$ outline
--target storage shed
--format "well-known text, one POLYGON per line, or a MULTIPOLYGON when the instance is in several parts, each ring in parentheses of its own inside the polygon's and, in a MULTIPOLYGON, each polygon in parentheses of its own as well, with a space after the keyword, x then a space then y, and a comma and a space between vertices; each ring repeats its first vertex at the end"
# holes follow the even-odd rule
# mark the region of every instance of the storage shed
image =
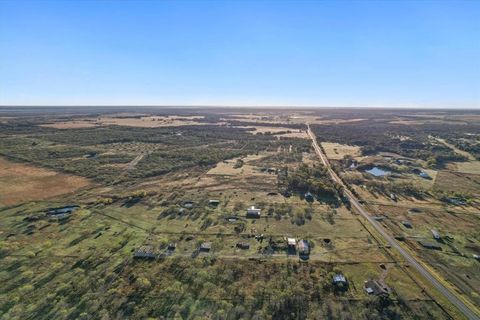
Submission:
POLYGON ((256 208, 253 206, 251 206, 248 210, 247 208, 246 217, 249 218, 260 218, 261 213, 261 209, 256 208))

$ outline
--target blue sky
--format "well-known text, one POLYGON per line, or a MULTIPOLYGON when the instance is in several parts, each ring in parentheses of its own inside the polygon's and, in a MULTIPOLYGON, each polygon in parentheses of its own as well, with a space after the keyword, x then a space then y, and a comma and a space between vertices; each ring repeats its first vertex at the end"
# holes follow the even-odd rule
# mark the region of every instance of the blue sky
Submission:
POLYGON ((480 107, 480 1, 232 1, 40 1, 0 1, 0 104, 57 105, 105 104, 136 105, 296 105, 303 106, 480 107))

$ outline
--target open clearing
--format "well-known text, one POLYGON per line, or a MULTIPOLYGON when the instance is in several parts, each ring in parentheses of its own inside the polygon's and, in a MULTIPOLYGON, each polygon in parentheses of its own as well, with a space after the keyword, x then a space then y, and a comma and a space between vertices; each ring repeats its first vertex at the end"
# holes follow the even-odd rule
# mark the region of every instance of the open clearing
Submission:
POLYGON ((479 174, 480 172, 480 161, 469 161, 467 162, 457 162, 453 164, 456 168, 456 172, 457 171, 461 173, 474 174, 479 174))
POLYGON ((86 178, 58 173, 54 171, 23 164, 15 163, 0 158, 0 205, 4 206, 8 206, 27 201, 44 199, 72 192, 80 188, 87 186, 89 182, 86 178))
POLYGON ((325 151, 329 159, 338 160, 343 159, 344 156, 349 155, 353 157, 361 156, 361 152, 359 147, 357 146, 352 146, 341 144, 336 143, 322 142, 321 144, 325 151))
POLYGON ((260 172, 259 168, 255 166, 249 165, 248 162, 261 159, 269 155, 267 154, 263 154, 261 155, 250 155, 246 157, 242 158, 242 160, 245 163, 239 168, 235 168, 235 165, 240 158, 230 159, 219 163, 213 168, 208 171, 206 175, 225 175, 229 176, 242 175, 248 176, 255 175, 259 175, 268 176, 268 174, 260 172))

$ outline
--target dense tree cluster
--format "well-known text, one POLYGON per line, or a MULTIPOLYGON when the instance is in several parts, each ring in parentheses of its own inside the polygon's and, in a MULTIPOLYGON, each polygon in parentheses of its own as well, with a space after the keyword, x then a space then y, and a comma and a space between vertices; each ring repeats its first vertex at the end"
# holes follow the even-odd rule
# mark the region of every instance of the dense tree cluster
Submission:
POLYGON ((284 182, 288 190, 295 192, 303 193, 309 192, 318 198, 326 198, 335 199, 339 198, 342 193, 342 187, 331 180, 325 167, 320 165, 309 166, 303 163, 301 166, 294 170, 289 170, 286 177, 284 178, 284 182))

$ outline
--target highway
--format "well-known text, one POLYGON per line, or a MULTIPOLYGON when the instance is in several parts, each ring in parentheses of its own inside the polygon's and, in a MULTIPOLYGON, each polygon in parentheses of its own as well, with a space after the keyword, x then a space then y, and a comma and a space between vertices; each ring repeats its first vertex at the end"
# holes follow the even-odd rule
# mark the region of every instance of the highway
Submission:
POLYGON ((307 122, 308 134, 312 141, 316 153, 327 168, 332 179, 343 186, 346 194, 351 204, 375 229, 388 243, 400 253, 409 264, 413 267, 453 304, 464 314, 466 318, 473 320, 478 320, 480 317, 473 309, 461 300, 448 288, 438 281, 434 275, 420 263, 416 260, 417 259, 400 246, 400 245, 391 235, 387 233, 383 227, 368 214, 355 196, 347 188, 343 182, 331 167, 328 159, 319 146, 317 140, 308 123, 307 122))

